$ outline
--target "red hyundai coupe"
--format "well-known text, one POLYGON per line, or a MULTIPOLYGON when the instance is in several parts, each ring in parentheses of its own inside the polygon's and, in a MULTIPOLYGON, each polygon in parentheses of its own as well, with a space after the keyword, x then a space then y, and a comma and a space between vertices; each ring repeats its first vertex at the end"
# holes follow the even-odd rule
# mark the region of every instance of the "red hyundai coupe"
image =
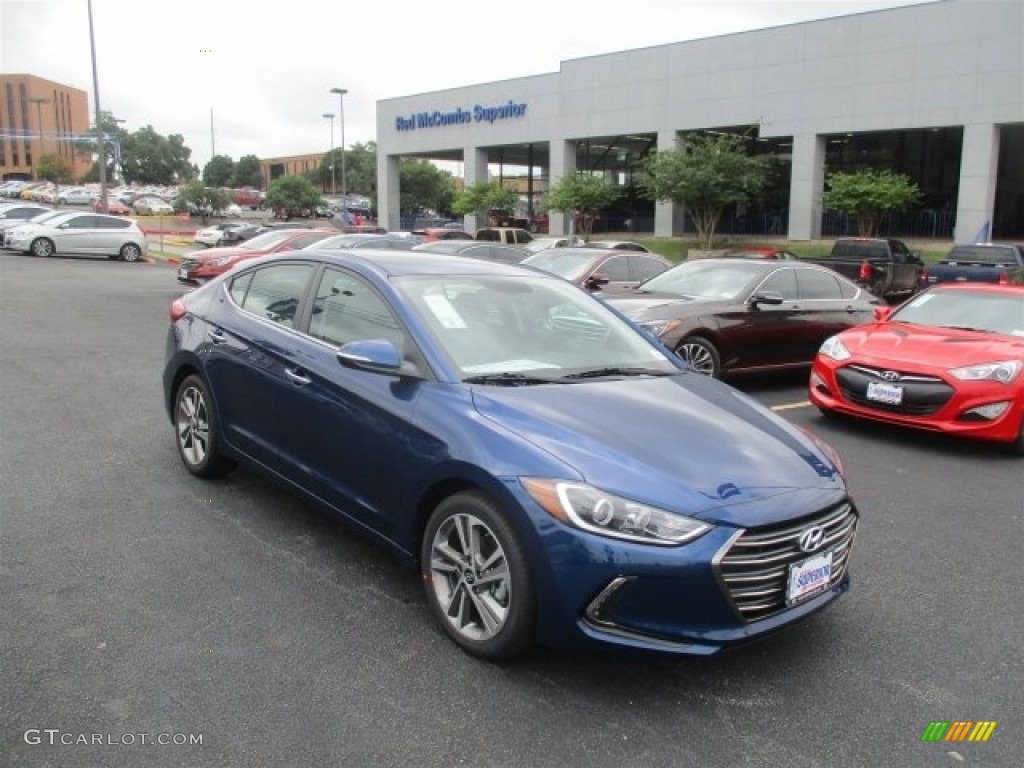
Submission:
POLYGON ((234 246, 218 247, 187 253, 181 259, 176 279, 182 283, 193 285, 201 285, 232 268, 239 262, 275 253, 301 249, 327 237, 338 234, 338 230, 304 229, 278 229, 267 232, 234 246))
POLYGON ((1019 454, 1024 454, 1024 285, 959 283, 938 285, 913 297, 894 311, 882 306, 876 310, 877 322, 854 327, 826 340, 818 352, 810 375, 809 400, 826 415, 841 414, 1008 444, 1019 454))

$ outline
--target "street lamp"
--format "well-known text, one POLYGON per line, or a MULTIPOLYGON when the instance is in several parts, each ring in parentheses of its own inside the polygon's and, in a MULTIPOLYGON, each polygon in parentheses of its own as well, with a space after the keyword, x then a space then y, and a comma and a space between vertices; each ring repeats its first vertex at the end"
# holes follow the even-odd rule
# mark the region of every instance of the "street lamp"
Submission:
POLYGON ((38 179, 38 173, 37 168, 38 162, 45 150, 44 137, 41 113, 41 105, 51 103, 49 98, 36 97, 32 98, 28 98, 27 102, 36 104, 37 110, 37 129, 39 136, 39 147, 36 154, 36 159, 33 165, 33 171, 38 179))
POLYGON ((333 132, 334 113, 324 113, 323 117, 330 120, 330 152, 328 156, 330 158, 332 186, 332 195, 336 193, 335 164, 333 156, 334 145, 333 132))
POLYGON ((339 114, 340 130, 342 165, 341 175, 342 189, 342 208, 347 210, 348 206, 347 193, 347 184, 346 161, 344 108, 343 103, 344 95, 348 93, 347 89, 337 88, 332 88, 329 92, 339 94, 339 114))
POLYGON ((100 193, 98 211, 104 213, 109 213, 107 195, 106 158, 105 142, 101 122, 101 115, 98 77, 96 59, 95 40, 92 9, 92 0, 87 0, 92 71, 97 139, 97 148, 99 161, 98 166, 98 171, 100 186, 100 193))

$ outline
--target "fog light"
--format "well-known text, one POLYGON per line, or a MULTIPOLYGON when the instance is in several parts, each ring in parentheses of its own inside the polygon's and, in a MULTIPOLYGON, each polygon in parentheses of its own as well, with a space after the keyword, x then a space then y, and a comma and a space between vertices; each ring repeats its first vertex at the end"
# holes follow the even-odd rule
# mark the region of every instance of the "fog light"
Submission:
POLYGON ((824 380, 817 373, 812 371, 810 381, 811 388, 827 395, 831 394, 824 380))
POLYGON ((964 412, 963 417, 969 418, 973 416, 988 420, 993 420, 1003 415, 1010 405, 1010 401, 1004 401, 970 409, 964 412))

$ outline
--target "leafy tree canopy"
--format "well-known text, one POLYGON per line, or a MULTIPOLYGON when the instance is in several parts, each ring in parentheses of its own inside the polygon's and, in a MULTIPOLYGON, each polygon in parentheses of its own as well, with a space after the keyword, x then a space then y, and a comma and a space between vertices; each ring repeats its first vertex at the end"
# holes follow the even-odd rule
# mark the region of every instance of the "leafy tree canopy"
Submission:
POLYGON ((599 211, 614 202, 621 194, 621 190, 602 175, 586 174, 574 174, 560 179, 549 189, 543 206, 548 210, 582 214, 578 218, 582 234, 586 235, 590 233, 594 221, 599 211))
POLYGON ((233 186, 237 188, 247 187, 251 188, 262 189, 263 185, 263 179, 261 171, 259 158, 254 155, 247 155, 241 157, 235 165, 234 172, 233 186))
POLYGON ((869 237, 875 234, 882 215, 887 212, 904 209, 921 198, 920 189, 909 177, 886 170, 867 169, 855 172, 833 172, 826 180, 826 190, 822 196, 822 203, 827 206, 856 217, 859 235, 869 237))
POLYGON ((230 156, 222 155, 214 155, 206 165, 203 170, 202 177, 204 184, 211 187, 230 187, 235 175, 235 164, 230 156))
POLYGON ((518 195, 514 189, 501 186, 496 182, 487 181, 476 183, 466 188, 456 196, 451 206, 452 212, 458 215, 472 214, 476 216, 479 224, 486 222, 490 210, 514 210, 518 202, 518 195))
POLYGON ((60 184, 71 182, 73 175, 73 170, 70 164, 60 156, 55 154, 45 154, 40 156, 36 169, 37 175, 41 178, 51 182, 60 184))
POLYGON ((182 188, 174 204, 176 210, 197 212, 205 223, 211 214, 224 209, 230 203, 226 194, 217 189, 208 187, 199 179, 193 179, 182 188))
POLYGON ((303 211, 315 209, 320 203, 321 193, 307 178, 297 175, 286 175, 273 180, 270 184, 267 192, 266 205, 281 213, 287 218, 297 215, 303 211))
POLYGON ((749 199, 762 188, 767 178, 770 161, 768 157, 750 155, 745 150, 746 136, 731 134, 697 134, 686 135, 683 147, 652 153, 648 158, 638 185, 648 197, 659 202, 671 202, 684 205, 695 222, 700 248, 711 249, 718 222, 724 209, 729 205, 749 199))
POLYGON ((400 207, 403 214, 412 215, 422 209, 429 209, 439 213, 444 213, 451 209, 455 193, 454 183, 451 174, 438 168, 428 161, 415 159, 403 159, 399 167, 400 207))

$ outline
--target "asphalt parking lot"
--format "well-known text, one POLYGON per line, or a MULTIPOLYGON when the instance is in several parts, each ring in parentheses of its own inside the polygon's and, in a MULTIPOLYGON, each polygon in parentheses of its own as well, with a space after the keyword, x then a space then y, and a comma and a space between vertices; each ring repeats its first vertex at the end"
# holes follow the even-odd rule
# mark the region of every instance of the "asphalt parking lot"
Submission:
POLYGON ((160 395, 168 303, 182 292, 171 265, 68 258, 41 259, 0 251, 0 616, 0 766, 615 766, 766 766, 1017 766, 1024 751, 1024 620, 1021 547, 1024 542, 1024 461, 992 448, 872 426, 826 421, 804 403, 803 377, 744 382, 740 388, 831 442, 843 456, 862 521, 852 560, 852 590, 829 609, 780 636, 709 659, 537 651, 510 664, 486 664, 462 654, 431 622, 415 575, 341 525, 244 469, 219 482, 198 481, 181 467, 160 395), (996 721, 988 742, 921 742, 922 732, 934 721, 996 721))

